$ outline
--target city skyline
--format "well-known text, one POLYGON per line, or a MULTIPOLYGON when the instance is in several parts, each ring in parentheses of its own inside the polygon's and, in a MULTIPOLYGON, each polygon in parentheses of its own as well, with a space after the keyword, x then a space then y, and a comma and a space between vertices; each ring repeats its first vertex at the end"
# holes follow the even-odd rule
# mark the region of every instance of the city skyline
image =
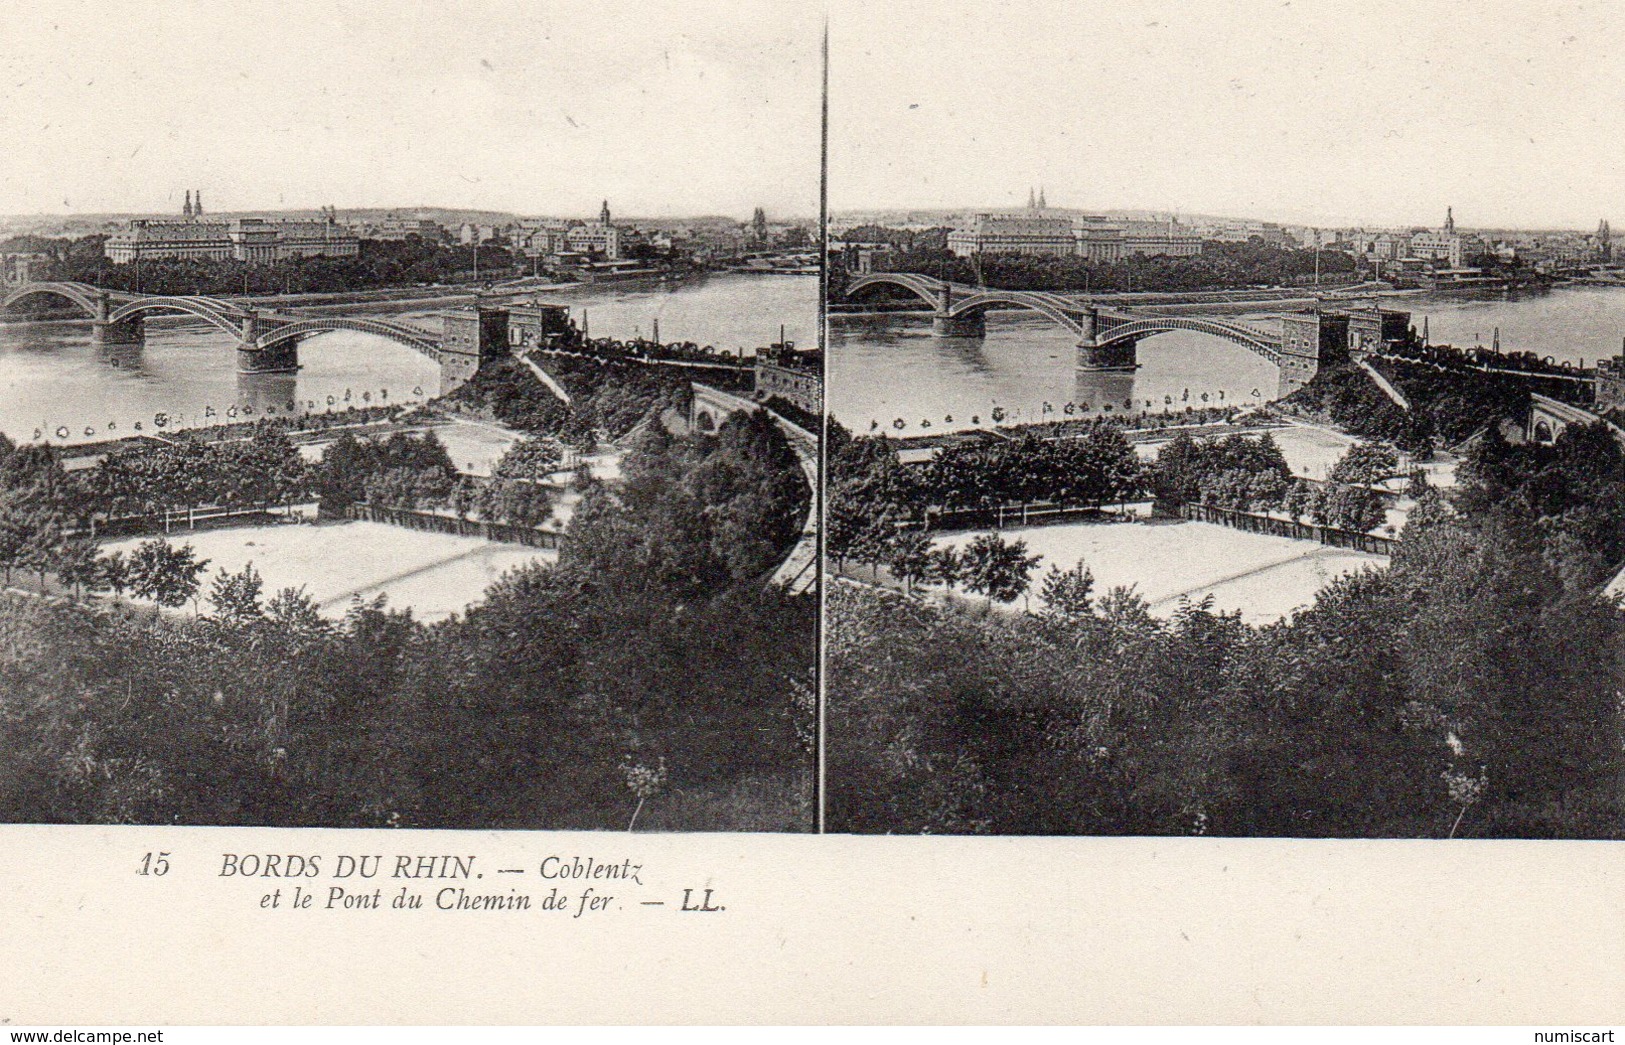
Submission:
MULTIPOLYGON (((1184 212, 1165 207, 1108 207, 1092 208, 1067 202, 1049 204, 1042 213, 1058 217, 1106 216, 1115 220, 1136 221, 1172 220, 1193 225, 1224 223, 1259 223, 1287 228, 1348 229, 1363 229, 1369 231, 1410 231, 1439 228, 1454 209, 1453 204, 1443 204, 1437 220, 1408 223, 1381 223, 1357 220, 1340 223, 1313 224, 1306 222, 1270 219, 1256 214, 1184 212)), ((996 205, 975 204, 955 207, 925 206, 850 207, 831 210, 831 225, 849 225, 857 218, 859 224, 872 220, 882 224, 906 214, 928 216, 945 224, 979 214, 1020 214, 1028 209, 1024 202, 1012 203, 1000 200, 996 205)), ((1454 223, 1459 229, 1487 232, 1514 232, 1526 234, 1570 234, 1591 235, 1599 223, 1611 220, 1604 215, 1589 222, 1581 220, 1567 226, 1481 224, 1459 219, 1454 223)))
POLYGON ((651 218, 749 214, 757 205, 782 214, 816 214, 818 158, 818 21, 749 0, 733 0, 702 18, 682 9, 611 4, 567 10, 495 2, 465 5, 454 19, 408 4, 253 3, 225 8, 185 0, 160 7, 133 4, 25 3, 12 11, 0 62, 10 102, 0 116, 0 214, 60 215, 180 212, 182 188, 203 185, 216 212, 282 209, 477 209, 529 214, 594 214, 606 196, 624 213, 651 218), (624 33, 634 13, 639 33, 624 33))
POLYGON ((938 9, 912 0, 875 10, 836 0, 831 11, 831 205, 834 210, 1021 208, 1029 185, 1043 184, 1051 201, 1083 209, 1202 213, 1317 226, 1437 226, 1447 204, 1475 228, 1588 229, 1625 199, 1625 182, 1608 129, 1625 99, 1624 32, 1601 11, 1578 4, 1405 5, 1381 0, 1350 6, 1317 2, 1220 8, 1147 1, 1085 11, 1038 0, 1003 5, 997 19, 966 9, 938 9))

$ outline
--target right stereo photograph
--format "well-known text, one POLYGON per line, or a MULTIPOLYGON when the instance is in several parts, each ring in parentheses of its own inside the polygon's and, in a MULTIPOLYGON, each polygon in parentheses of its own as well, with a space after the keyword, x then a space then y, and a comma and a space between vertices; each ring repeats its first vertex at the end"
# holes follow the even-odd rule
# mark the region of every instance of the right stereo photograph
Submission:
POLYGON ((1456 5, 1029 4, 843 6, 830 23, 824 547, 825 822, 830 832, 1455 839, 1625 836, 1625 354, 1625 254, 1608 221, 1625 200, 1625 174, 1596 131, 1613 123, 1618 92, 1600 54, 1572 46, 1604 12, 1495 5, 1496 17, 1464 18, 1456 5))

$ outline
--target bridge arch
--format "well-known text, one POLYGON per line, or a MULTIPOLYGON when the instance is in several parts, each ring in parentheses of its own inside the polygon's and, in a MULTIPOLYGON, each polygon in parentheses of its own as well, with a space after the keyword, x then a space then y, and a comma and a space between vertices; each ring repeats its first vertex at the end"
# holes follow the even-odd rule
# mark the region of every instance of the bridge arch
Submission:
POLYGON ((13 289, 0 302, 0 310, 9 310, 16 302, 35 295, 45 294, 67 299, 85 311, 87 315, 94 317, 97 312, 97 288, 79 282, 54 281, 27 283, 13 289))
POLYGON ((256 340, 257 349, 265 350, 312 335, 339 330, 349 330, 388 338, 413 349, 435 360, 440 361, 440 346, 430 335, 402 325, 380 320, 345 317, 319 317, 294 321, 266 330, 256 340))
POLYGON ((1152 335, 1175 331, 1191 331, 1215 336, 1242 346, 1278 366, 1282 360, 1278 345, 1274 343, 1267 333, 1241 324, 1209 319, 1178 316, 1159 316, 1132 320, 1114 325, 1099 332, 1097 343, 1101 348, 1136 341, 1152 335))
POLYGON ((110 323, 118 323, 147 312, 158 311, 182 312, 202 319, 224 332, 237 336, 242 335, 235 313, 224 312, 218 304, 194 297, 164 296, 153 296, 135 299, 120 306, 107 317, 110 323))
POLYGON ((852 279, 846 286, 845 295, 849 298, 866 289, 878 286, 893 286, 909 291, 928 305, 936 307, 942 282, 932 278, 910 273, 871 273, 852 279))
POLYGON ((983 314, 995 307, 1012 306, 1037 312, 1078 336, 1084 336, 1085 332, 1076 315, 1084 310, 1080 306, 1072 305, 1068 308, 1063 308, 1060 300, 1051 295, 1005 291, 984 291, 971 294, 955 302, 950 309, 949 316, 956 318, 983 314))

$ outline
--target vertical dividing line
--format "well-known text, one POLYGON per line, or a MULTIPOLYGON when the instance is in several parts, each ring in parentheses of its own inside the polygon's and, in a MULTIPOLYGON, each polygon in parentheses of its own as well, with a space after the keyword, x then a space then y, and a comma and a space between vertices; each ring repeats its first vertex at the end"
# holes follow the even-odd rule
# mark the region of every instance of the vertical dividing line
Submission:
POLYGON ((815 580, 817 587, 818 609, 815 627, 817 661, 815 671, 817 699, 816 738, 817 763, 815 792, 817 833, 826 833, 827 755, 827 685, 825 667, 825 617, 827 602, 827 587, 824 576, 826 525, 824 493, 828 474, 828 402, 830 366, 827 331, 827 303, 829 287, 828 216, 829 94, 829 26, 826 12, 823 27, 821 54, 822 73, 820 145, 818 344, 823 367, 818 455, 819 464, 813 509, 819 513, 816 546, 815 580))

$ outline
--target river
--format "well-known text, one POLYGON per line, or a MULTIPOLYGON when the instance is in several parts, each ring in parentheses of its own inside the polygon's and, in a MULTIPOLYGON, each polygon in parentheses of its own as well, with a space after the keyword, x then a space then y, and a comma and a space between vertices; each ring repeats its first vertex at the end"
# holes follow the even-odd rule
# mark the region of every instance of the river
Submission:
MULTIPOLYGON (((65 444, 260 417, 344 410, 344 406, 423 401, 439 394, 438 366, 431 360, 389 339, 344 330, 319 335, 301 342, 298 374, 238 375, 232 339, 200 322, 149 317, 142 346, 96 346, 87 323, 56 322, 0 325, 0 431, 15 440, 65 444)), ((658 318, 662 341, 688 341, 747 352, 778 339, 781 322, 788 338, 810 347, 816 332, 817 284, 816 277, 719 274, 672 283, 575 287, 541 293, 541 299, 569 305, 578 323, 585 317, 593 337, 651 336, 658 318)))
MULTIPOLYGON (((1154 410, 1270 400, 1278 384, 1274 365, 1241 347, 1206 334, 1169 332, 1140 342, 1138 371, 1088 374, 1075 369, 1074 337, 1045 318, 1024 311, 989 313, 985 339, 933 337, 928 315, 831 316, 828 404, 833 417, 858 433, 880 431, 908 435, 989 425, 998 409, 1007 423, 1059 419, 1068 416, 1096 416, 1110 403, 1114 412, 1154 410)), ((1385 307, 1410 311, 1418 331, 1426 315, 1432 342, 1490 346, 1498 326, 1503 351, 1529 351, 1591 366, 1599 356, 1618 354, 1625 331, 1625 290, 1601 287, 1562 287, 1549 293, 1515 298, 1452 298, 1440 296, 1400 296, 1384 300, 1385 307)))

